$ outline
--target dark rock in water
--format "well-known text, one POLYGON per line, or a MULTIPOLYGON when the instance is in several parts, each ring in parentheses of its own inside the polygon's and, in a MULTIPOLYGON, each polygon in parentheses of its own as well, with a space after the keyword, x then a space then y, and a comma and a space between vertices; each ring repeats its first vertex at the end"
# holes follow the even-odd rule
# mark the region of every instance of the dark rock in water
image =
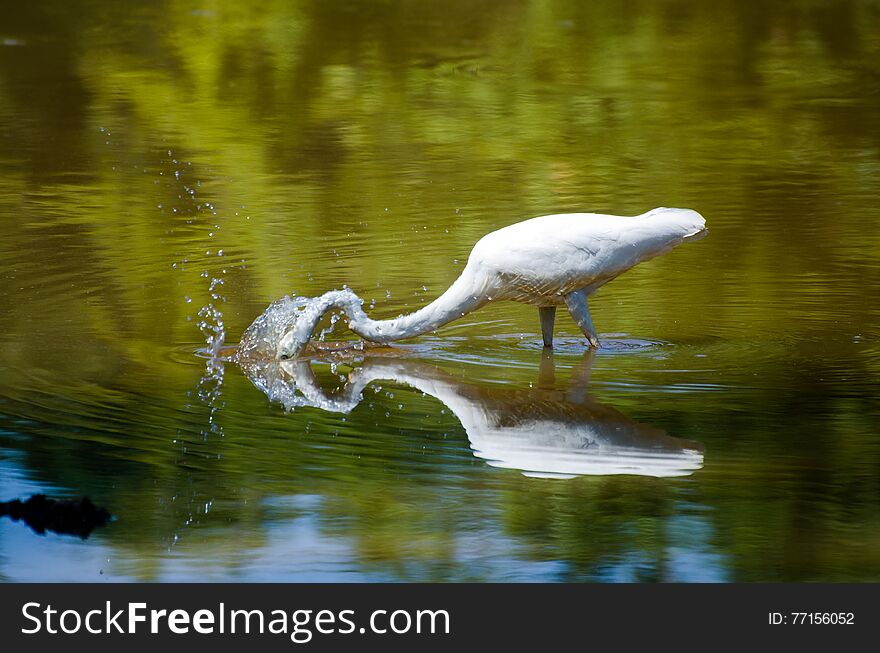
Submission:
POLYGON ((38 493, 25 501, 16 500, 0 503, 0 517, 7 515, 16 521, 21 520, 39 534, 44 534, 47 530, 61 534, 77 535, 83 539, 87 538, 94 528, 107 524, 113 516, 105 509, 96 507, 88 497, 70 500, 55 500, 38 493))

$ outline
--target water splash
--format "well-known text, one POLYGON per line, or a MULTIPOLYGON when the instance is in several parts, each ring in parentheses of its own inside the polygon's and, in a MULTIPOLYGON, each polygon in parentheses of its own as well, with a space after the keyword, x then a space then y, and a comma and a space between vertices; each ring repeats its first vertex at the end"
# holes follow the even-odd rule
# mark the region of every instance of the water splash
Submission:
POLYGON ((217 420, 218 414, 225 404, 222 398, 222 388, 225 374, 224 359, 218 355, 212 354, 207 358, 205 370, 200 379, 197 388, 197 394, 202 403, 207 406, 209 411, 207 426, 201 430, 202 439, 207 440, 211 435, 223 437, 223 429, 217 420))
MULTIPOLYGON (((181 160, 169 149, 164 164, 170 166, 173 174, 160 174, 165 178, 171 198, 168 202, 159 205, 159 210, 167 215, 169 211, 176 223, 185 222, 188 229, 199 228, 205 239, 202 248, 204 258, 192 251, 171 266, 184 272, 194 267, 207 294, 203 301, 185 294, 183 302, 193 307, 202 304, 198 311, 196 325, 204 340, 205 367, 194 389, 186 393, 189 398, 197 398, 207 412, 207 419, 199 429, 200 442, 192 440, 184 429, 179 429, 174 441, 181 465, 190 465, 194 456, 204 460, 221 458, 215 443, 225 435, 219 418, 226 405, 223 396, 225 365, 223 351, 226 335, 226 329, 222 307, 228 301, 222 290, 226 281, 227 268, 223 266, 224 252, 220 240, 222 226, 216 206, 197 195, 203 183, 195 176, 193 162, 181 160)), ((200 486, 189 483, 178 488, 167 501, 180 515, 182 523, 168 543, 169 551, 184 537, 185 529, 199 523, 206 518, 215 502, 213 493, 200 486)))
MULTIPOLYGON (((321 332, 321 336, 316 342, 310 339, 322 317, 332 310, 340 310, 348 320, 348 326, 357 334, 363 336, 357 325, 369 324, 375 325, 377 333, 381 334, 382 326, 393 322, 374 322, 367 317, 362 308, 363 300, 345 285, 342 290, 329 291, 317 297, 286 296, 272 303, 248 328, 242 336, 237 358, 291 358, 318 352, 327 352, 328 348, 321 346, 325 335, 332 330, 341 315, 332 313, 330 327, 321 332)), ((378 346, 382 342, 391 342, 378 336, 369 338, 369 343, 365 340, 331 344, 329 350, 334 351, 355 349, 360 350, 369 346, 378 346)))
POLYGON ((271 402, 280 404, 286 411, 291 412, 298 408, 317 408, 334 413, 348 413, 361 401, 361 395, 359 391, 345 393, 340 397, 332 397, 324 393, 314 376, 308 362, 301 359, 294 361, 281 361, 255 358, 257 359, 242 359, 240 363, 242 370, 254 385, 269 398, 271 402))
POLYGON ((222 313, 213 303, 209 303, 200 309, 198 314, 201 319, 197 326, 205 337, 205 342, 207 346, 207 350, 211 358, 217 358, 225 340, 225 327, 222 313))
MULTIPOLYGON (((222 265, 212 265, 209 258, 198 268, 200 277, 206 280, 208 298, 198 311, 196 325, 204 338, 206 358, 205 369, 195 389, 197 397, 209 410, 208 423, 201 433, 203 441, 214 435, 222 435, 222 429, 217 422, 217 414, 224 405, 221 398, 224 375, 224 363, 222 355, 226 334, 222 305, 226 303, 226 297, 221 293, 227 271, 222 265)), ((204 251, 206 257, 223 257, 224 251, 217 242, 222 228, 216 207, 196 194, 203 182, 196 175, 192 162, 184 160, 169 148, 163 154, 159 176, 163 178, 168 194, 168 201, 158 204, 159 211, 167 216, 172 215, 176 225, 183 221, 188 225, 198 225, 203 229, 209 244, 204 251)), ((199 258, 189 254, 172 263, 172 267, 183 272, 200 263, 199 258)), ((193 297, 184 294, 183 303, 196 305, 193 297)), ((188 315, 186 320, 191 320, 193 315, 188 315)), ((187 453, 184 446, 182 452, 187 453)))
POLYGON ((333 312, 330 317, 330 325, 327 327, 321 330, 318 339, 320 342, 324 342, 326 340, 326 336, 332 333, 335 325, 341 317, 340 313, 333 312))
MULTIPOLYGON (((169 197, 169 201, 158 204, 159 211, 166 215, 170 212, 177 224, 182 218, 187 225, 201 224, 209 243, 217 243, 221 229, 217 208, 212 203, 197 196, 197 189, 201 189, 202 181, 195 176, 192 162, 183 160, 171 149, 166 149, 161 164, 164 169, 159 171, 159 176, 163 178, 169 197)), ((202 333, 211 358, 217 359, 224 344, 226 333, 221 306, 227 299, 221 292, 227 271, 222 265, 210 265, 210 259, 198 274, 208 280, 207 291, 210 299, 199 309, 197 326, 202 333)), ((214 248, 209 246, 205 251, 205 257, 223 257, 224 251, 221 247, 214 248)), ((190 258, 185 256, 178 261, 172 262, 172 267, 185 271, 190 258)), ((210 380, 216 376, 216 370, 209 369, 212 364, 216 367, 217 361, 209 361, 205 376, 210 380)), ((188 304, 193 303, 193 298, 187 295, 182 300, 188 304)))
POLYGON ((248 327, 241 337, 238 353, 238 359, 245 359, 276 358, 278 344, 283 336, 295 326, 303 312, 312 302, 311 298, 289 295, 271 303, 267 309, 248 327))

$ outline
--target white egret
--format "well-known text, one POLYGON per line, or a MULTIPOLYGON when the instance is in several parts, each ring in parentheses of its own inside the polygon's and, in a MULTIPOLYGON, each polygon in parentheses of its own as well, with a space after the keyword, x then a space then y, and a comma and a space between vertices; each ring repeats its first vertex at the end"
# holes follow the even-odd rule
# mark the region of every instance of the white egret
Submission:
POLYGON ((388 343, 430 332, 492 301, 509 300, 531 304, 538 308, 544 345, 552 348, 556 307, 564 304, 591 346, 599 347, 599 340, 589 312, 588 298, 597 289, 640 262, 657 256, 688 240, 692 240, 707 233, 703 217, 693 209, 657 208, 641 215, 629 217, 584 213, 550 215, 533 218, 489 233, 476 243, 460 276, 439 298, 413 313, 386 320, 372 320, 362 310, 362 300, 350 289, 331 291, 319 297, 298 302, 296 318, 286 322, 284 333, 275 347, 277 358, 286 359, 300 355, 323 314, 334 308, 342 309, 348 317, 350 329, 365 340, 376 343, 388 343))

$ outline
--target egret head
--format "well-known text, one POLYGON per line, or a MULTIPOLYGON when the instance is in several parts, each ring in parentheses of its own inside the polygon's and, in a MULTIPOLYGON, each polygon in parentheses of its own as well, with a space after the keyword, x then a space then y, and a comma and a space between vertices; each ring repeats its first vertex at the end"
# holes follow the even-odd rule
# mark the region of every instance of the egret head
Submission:
POLYGON ((254 359, 278 359, 295 357, 301 350, 309 336, 308 325, 303 323, 303 309, 313 301, 309 298, 287 296, 273 303, 247 328, 242 336, 239 349, 239 356, 254 359))
POLYGON ((299 334, 295 324, 294 326, 282 336, 277 345, 276 358, 283 361, 296 358, 301 352, 308 339, 310 334, 305 334, 305 341, 299 334))

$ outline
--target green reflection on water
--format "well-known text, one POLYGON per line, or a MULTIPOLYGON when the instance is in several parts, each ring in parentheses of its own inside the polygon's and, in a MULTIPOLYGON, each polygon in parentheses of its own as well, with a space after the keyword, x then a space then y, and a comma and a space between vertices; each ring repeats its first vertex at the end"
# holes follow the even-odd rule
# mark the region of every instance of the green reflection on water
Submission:
MULTIPOLYGON (((0 488, 90 494, 120 518, 82 545, 25 534, 17 524, 0 523, 0 574, 17 579, 38 578, 45 555, 68 561, 64 577, 208 578, 659 580, 877 580, 880 575, 880 443, 876 434, 880 257, 880 12, 873 2, 554 2, 212 3, 126 6, 99 1, 30 3, 6 11, 0 34, 0 279, 0 488), (473 453, 461 421, 440 401, 392 381, 346 416, 308 408, 285 414, 228 364, 219 390, 194 352, 200 345, 198 308, 216 305, 232 341, 271 299, 292 291, 311 295, 348 283, 384 316, 414 309, 436 296, 457 276, 474 241, 490 230, 533 215, 582 209, 632 215, 659 205, 694 207, 707 217, 711 237, 635 269, 600 291, 591 303, 598 331, 612 341, 659 344, 600 352, 592 368, 591 399, 635 422, 705 446, 704 466, 688 477, 590 476, 550 481, 491 466, 473 453)), ((474 387, 523 397, 540 383, 537 317, 531 308, 495 305, 416 343, 413 355, 474 387)), ((582 358, 576 327, 560 316, 556 367, 559 387, 582 358)), ((320 366, 318 378, 328 389, 342 382, 320 366)))

